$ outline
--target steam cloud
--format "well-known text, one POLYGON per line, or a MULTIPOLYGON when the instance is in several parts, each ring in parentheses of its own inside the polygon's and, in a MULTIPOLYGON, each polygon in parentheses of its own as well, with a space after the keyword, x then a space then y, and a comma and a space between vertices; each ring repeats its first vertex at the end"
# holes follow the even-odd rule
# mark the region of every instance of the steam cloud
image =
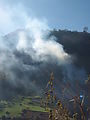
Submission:
MULTIPOLYGON (((17 26, 22 28, 22 24, 23 25, 23 29, 18 30, 5 36, 0 38, 0 72, 0 98, 3 98, 13 96, 17 94, 29 94, 40 93, 38 92, 47 82, 47 78, 49 78, 48 74, 49 75, 51 71, 54 71, 55 73, 57 84, 66 81, 66 79, 73 80, 78 79, 82 79, 74 77, 79 74, 84 73, 82 77, 85 78, 85 74, 84 70, 77 70, 72 64, 72 60, 71 56, 67 54, 64 50, 62 45, 58 43, 55 37, 53 36, 49 37, 49 31, 50 29, 45 18, 40 20, 34 17, 29 17, 27 13, 25 13, 24 8, 19 5, 16 10, 14 7, 11 12, 10 7, 6 7, 6 9, 5 9, 0 6, 0 15, 2 18, 2 20, 0 20, 0 28, 4 28, 0 30, 0 31, 5 32, 9 32, 13 30, 12 28, 16 29, 18 27, 17 26), (18 14, 18 7, 22 7, 18 14), (13 21, 14 18, 18 19, 18 24, 14 19, 13 21), (4 21, 3 20, 3 19, 8 19, 4 21), (7 29, 10 28, 10 30, 7 29)), ((60 86, 57 88, 60 89, 60 86)), ((72 84, 71 87, 73 87, 72 84)))

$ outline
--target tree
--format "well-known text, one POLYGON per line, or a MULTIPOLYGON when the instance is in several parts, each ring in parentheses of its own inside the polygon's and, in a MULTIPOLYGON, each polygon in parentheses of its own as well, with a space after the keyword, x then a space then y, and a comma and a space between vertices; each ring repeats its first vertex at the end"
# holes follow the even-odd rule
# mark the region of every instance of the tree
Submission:
POLYGON ((84 27, 83 30, 83 32, 88 32, 88 27, 84 27))

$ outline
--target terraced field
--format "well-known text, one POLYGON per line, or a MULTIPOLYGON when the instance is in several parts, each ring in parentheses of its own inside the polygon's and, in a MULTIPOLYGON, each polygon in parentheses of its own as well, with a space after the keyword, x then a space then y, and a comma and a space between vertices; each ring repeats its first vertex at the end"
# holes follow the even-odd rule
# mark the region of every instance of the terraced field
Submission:
POLYGON ((45 109, 45 108, 40 107, 40 100, 39 96, 31 97, 21 97, 19 96, 18 98, 14 98, 11 102, 5 101, 0 101, 0 117, 1 117, 6 114, 10 114, 11 117, 15 117, 13 116, 17 117, 15 116, 19 117, 20 116, 22 111, 25 109, 33 111, 37 111, 46 112, 45 109))

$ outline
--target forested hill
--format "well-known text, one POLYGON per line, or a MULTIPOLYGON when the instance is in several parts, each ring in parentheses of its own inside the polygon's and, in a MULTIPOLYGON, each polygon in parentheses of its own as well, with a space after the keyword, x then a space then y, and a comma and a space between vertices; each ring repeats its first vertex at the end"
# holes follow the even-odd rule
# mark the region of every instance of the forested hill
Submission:
POLYGON ((87 79, 87 75, 90 74, 90 33, 84 32, 74 32, 63 30, 53 30, 49 32, 48 31, 44 31, 39 33, 37 32, 36 34, 29 31, 20 29, 6 35, 0 39, 0 54, 1 58, 0 65, 0 98, 10 99, 11 97, 19 95, 36 95, 40 94, 41 90, 45 88, 48 82, 51 72, 55 73, 54 74, 55 80, 55 86, 58 96, 62 95, 63 88, 64 88, 69 85, 68 90, 69 91, 65 91, 65 95, 67 98, 71 96, 72 95, 68 95, 68 92, 74 95, 81 93, 83 88, 86 92, 85 81, 87 79), (78 83, 78 91, 76 90, 77 86, 78 83), (40 39, 37 39, 39 35, 40 39), (46 33, 50 33, 51 34, 46 34, 46 33), (45 37, 45 39, 41 39, 45 37), (62 47, 63 44, 63 49, 62 47))
POLYGON ((54 30, 50 32, 52 33, 51 34, 55 36, 56 36, 58 42, 62 44, 64 48, 65 51, 73 56, 74 62, 77 66, 81 68, 83 67, 87 72, 88 73, 90 73, 90 33, 86 32, 69 31, 65 30, 54 30))

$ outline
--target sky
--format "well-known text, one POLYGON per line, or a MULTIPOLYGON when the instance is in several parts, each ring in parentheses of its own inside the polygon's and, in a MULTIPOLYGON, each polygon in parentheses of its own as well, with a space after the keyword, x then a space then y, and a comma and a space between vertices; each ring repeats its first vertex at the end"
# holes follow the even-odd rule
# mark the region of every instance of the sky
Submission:
POLYGON ((0 0, 0 35, 3 35, 8 33, 17 29, 23 28, 25 23, 25 18, 26 20, 27 16, 31 18, 32 17, 36 18, 42 21, 43 19, 46 20, 50 28, 62 29, 66 29, 76 31, 83 31, 83 29, 85 26, 88 27, 88 28, 90 32, 90 0, 0 0))

